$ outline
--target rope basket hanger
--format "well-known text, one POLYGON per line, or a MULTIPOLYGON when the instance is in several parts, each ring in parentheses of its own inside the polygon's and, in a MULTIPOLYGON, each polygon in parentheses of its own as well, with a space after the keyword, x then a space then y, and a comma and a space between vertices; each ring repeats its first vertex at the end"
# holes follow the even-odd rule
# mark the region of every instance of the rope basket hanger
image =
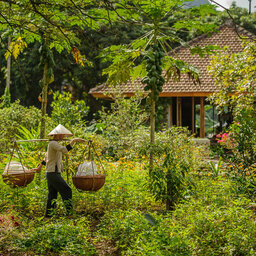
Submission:
POLYGON ((16 142, 15 140, 11 154, 10 159, 6 166, 3 175, 2 173, 3 182, 8 185, 14 188, 17 187, 25 187, 30 183, 32 182, 34 178, 35 172, 30 170, 23 165, 22 162, 24 163, 25 162, 23 158, 19 148, 16 142), (19 161, 20 162, 15 161, 11 161, 13 157, 14 153, 15 149, 18 155, 19 161))
MULTIPOLYGON (((105 172, 104 168, 96 151, 93 145, 91 140, 89 140, 88 145, 89 148, 88 153, 88 163, 90 160, 90 165, 92 172, 92 174, 88 174, 84 175, 83 173, 81 174, 78 173, 72 177, 72 180, 74 185, 78 190, 87 191, 97 191, 102 188, 105 183, 105 172), (92 149, 99 160, 101 167, 104 173, 102 174, 98 174, 97 172, 96 165, 93 160, 93 156, 92 149)), ((81 159, 84 157, 85 151, 84 149, 81 159)))

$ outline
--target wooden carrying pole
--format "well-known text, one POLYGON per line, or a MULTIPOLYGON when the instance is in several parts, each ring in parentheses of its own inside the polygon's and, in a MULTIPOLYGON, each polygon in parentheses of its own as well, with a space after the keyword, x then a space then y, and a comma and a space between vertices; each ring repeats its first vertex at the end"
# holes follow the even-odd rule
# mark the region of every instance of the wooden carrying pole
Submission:
MULTIPOLYGON (((53 139, 31 139, 29 140, 17 140, 14 142, 35 142, 46 141, 50 141, 53 139)), ((71 141, 68 139, 64 139, 61 141, 71 141)))

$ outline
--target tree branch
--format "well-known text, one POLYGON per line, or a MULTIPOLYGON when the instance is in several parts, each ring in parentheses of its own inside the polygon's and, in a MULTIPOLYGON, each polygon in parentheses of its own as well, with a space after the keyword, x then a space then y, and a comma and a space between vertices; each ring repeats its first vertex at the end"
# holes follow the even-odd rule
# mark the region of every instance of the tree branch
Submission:
POLYGON ((54 27, 56 27, 67 40, 70 46, 73 47, 73 45, 68 36, 66 36, 62 29, 59 25, 54 22, 44 14, 38 10, 35 4, 34 0, 29 0, 35 12, 36 13, 46 20, 46 21, 54 27))
POLYGON ((239 38, 242 39, 248 38, 254 40, 256 39, 250 36, 244 37, 240 35, 236 24, 234 19, 229 10, 229 9, 218 3, 214 0, 208 0, 212 3, 215 4, 220 7, 224 9, 227 13, 232 21, 232 22, 234 26, 235 31, 239 38))

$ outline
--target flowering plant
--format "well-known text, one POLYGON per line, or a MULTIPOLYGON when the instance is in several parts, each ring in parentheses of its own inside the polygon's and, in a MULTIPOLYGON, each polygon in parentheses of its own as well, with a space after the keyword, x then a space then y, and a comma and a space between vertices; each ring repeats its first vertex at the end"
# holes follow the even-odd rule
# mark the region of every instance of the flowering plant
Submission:
POLYGON ((236 145, 234 144, 236 144, 234 140, 232 138, 232 133, 228 133, 227 132, 219 134, 216 135, 217 141, 217 143, 227 149, 234 149, 236 145))
POLYGON ((229 131, 225 133, 219 134, 216 136, 219 147, 219 152, 223 159, 229 161, 239 169, 239 173, 246 173, 247 168, 251 167, 256 161, 256 121, 254 117, 256 112, 254 108, 242 108, 239 113, 236 114, 233 124, 229 127, 229 131), (229 150, 229 154, 225 154, 227 149, 229 150))

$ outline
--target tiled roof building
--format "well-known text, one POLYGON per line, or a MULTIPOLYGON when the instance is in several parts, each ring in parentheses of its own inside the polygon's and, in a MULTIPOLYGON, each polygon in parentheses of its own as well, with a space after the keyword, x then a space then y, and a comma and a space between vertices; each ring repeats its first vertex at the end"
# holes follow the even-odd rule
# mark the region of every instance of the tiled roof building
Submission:
MULTIPOLYGON (((204 111, 205 97, 218 90, 218 86, 216 85, 214 79, 207 73, 207 68, 210 64, 210 57, 208 56, 202 58, 196 54, 192 56, 188 47, 180 46, 174 50, 174 56, 198 68, 202 72, 199 76, 200 84, 194 84, 192 80, 189 79, 187 75, 181 74, 180 81, 176 81, 170 80, 164 84, 160 97, 165 97, 172 98, 172 103, 169 110, 169 125, 178 125, 187 126, 191 129, 193 133, 196 133, 195 127, 196 123, 195 116, 195 105, 200 103, 200 128, 198 134, 201 137, 205 137, 205 130, 204 111), (187 116, 187 108, 192 108, 191 116, 187 116)), ((223 48, 223 47, 228 46, 229 52, 234 53, 242 51, 242 42, 240 37, 253 37, 253 35, 241 27, 235 27, 227 23, 219 28, 219 31, 212 34, 210 36, 202 35, 188 42, 189 47, 201 46, 212 45, 218 45, 223 48)), ((135 91, 139 88, 143 89, 144 85, 138 79, 133 82, 120 85, 121 92, 128 96, 133 95, 135 91)), ((104 84, 90 90, 90 94, 98 98, 108 98, 105 94, 111 92, 111 88, 104 84)))

